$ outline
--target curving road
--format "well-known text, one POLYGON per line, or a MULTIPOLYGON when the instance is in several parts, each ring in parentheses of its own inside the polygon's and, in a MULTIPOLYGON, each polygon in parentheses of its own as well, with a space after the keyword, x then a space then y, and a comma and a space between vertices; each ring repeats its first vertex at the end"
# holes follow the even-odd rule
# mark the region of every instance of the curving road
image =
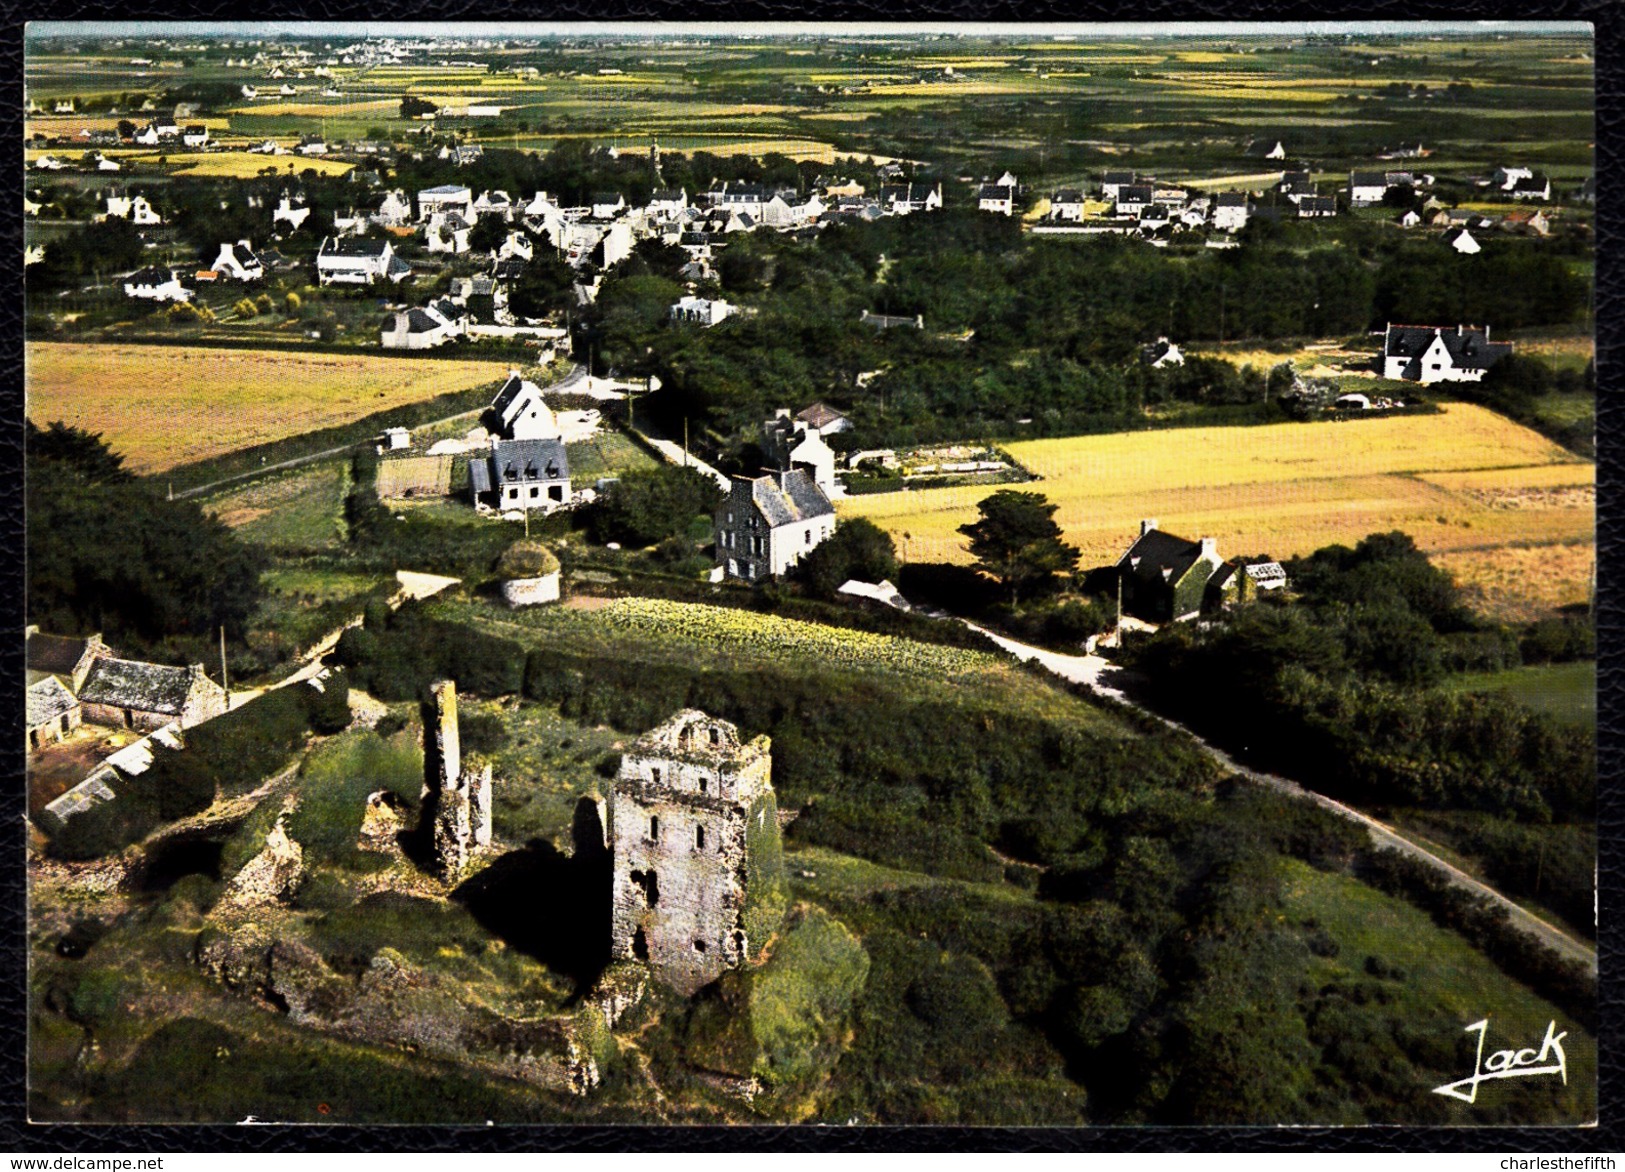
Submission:
POLYGON ((1384 823, 1352 807, 1304 787, 1290 779, 1248 768, 1186 727, 1131 701, 1122 690, 1102 682, 1107 672, 1116 669, 1100 655, 1067 655, 1023 644, 965 620, 960 620, 1024 662, 1034 661, 1061 678, 1081 685, 1136 709, 1191 737, 1195 743, 1225 770, 1282 793, 1308 800, 1339 816, 1362 825, 1377 844, 1397 850, 1441 872, 1453 885, 1488 899, 1506 911, 1513 926, 1542 942, 1565 958, 1580 962, 1594 978, 1598 970, 1596 949, 1536 915, 1384 823))

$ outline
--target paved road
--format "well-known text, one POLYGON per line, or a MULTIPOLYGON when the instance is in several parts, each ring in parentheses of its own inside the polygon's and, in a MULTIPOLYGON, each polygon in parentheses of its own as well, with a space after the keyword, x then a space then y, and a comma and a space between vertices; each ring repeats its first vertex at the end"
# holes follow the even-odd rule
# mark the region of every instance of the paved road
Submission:
MULTIPOLYGON (((360 441, 272 464, 268 464, 203 485, 184 490, 173 495, 178 500, 206 494, 223 486, 345 454, 370 441, 360 441)), ((542 390, 561 394, 578 393, 583 390, 582 383, 586 377, 585 370, 580 365, 572 367, 568 374, 542 390)), ((420 423, 415 430, 480 416, 485 411, 483 407, 420 423)))
POLYGON ((1027 645, 966 622, 967 626, 980 632, 1022 661, 1035 661, 1061 678, 1078 683, 1144 712, 1165 724, 1187 734, 1225 770, 1282 793, 1312 801, 1328 811, 1364 827, 1378 845, 1393 848, 1436 869, 1458 887, 1493 901, 1507 912, 1513 926, 1541 941, 1565 958, 1581 962, 1594 977, 1598 970, 1596 949, 1536 915, 1379 820, 1284 777, 1251 769, 1185 727, 1131 701, 1122 690, 1104 681, 1109 672, 1115 670, 1109 661, 1097 655, 1067 655, 1027 645))

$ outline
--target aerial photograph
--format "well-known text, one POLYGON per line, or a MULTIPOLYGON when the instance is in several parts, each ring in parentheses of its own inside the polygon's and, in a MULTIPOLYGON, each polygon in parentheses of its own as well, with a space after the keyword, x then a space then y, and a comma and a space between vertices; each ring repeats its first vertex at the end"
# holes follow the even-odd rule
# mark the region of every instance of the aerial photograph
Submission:
POLYGON ((1120 24, 168 22, 30 22, 23 61, 28 1120, 40 1124, 620 1125, 1037 1127, 1588 1126, 1598 1121, 1594 37, 1589 23, 1527 21, 1120 24))

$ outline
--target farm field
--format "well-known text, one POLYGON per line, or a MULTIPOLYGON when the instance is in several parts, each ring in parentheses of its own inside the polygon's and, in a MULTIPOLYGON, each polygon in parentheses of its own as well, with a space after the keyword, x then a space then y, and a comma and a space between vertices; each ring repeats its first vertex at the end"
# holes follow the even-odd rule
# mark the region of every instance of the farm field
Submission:
MULTIPOLYGON (((1141 518, 1157 518, 1165 530, 1187 537, 1215 536, 1221 554, 1303 555, 1331 543, 1352 544, 1369 532, 1403 529, 1498 611, 1510 615, 1584 599, 1589 587, 1595 517, 1590 485, 1595 468, 1536 434, 1476 405, 1448 404, 1440 415, 1242 428, 1195 428, 1013 443, 1006 450, 1040 478, 1030 487, 1060 506, 1055 517, 1088 566, 1113 562, 1136 536, 1141 518), (1526 577, 1510 571, 1522 563, 1538 571, 1526 577)), ((839 516, 866 516, 893 534, 906 561, 970 562, 957 526, 975 518, 975 504, 992 490, 966 487, 848 498, 837 505, 839 516)))
POLYGON ((27 416, 40 426, 56 420, 103 435, 132 471, 148 474, 262 443, 352 421, 384 410, 503 378, 509 367, 499 362, 439 360, 417 361, 407 358, 180 347, 31 343, 27 353, 26 386, 27 416))
POLYGON ((1525 666, 1503 672, 1470 674, 1452 677, 1446 686, 1452 691, 1501 693, 1565 722, 1594 727, 1597 719, 1597 667, 1595 661, 1562 664, 1525 666))
POLYGON ((285 472, 202 502, 205 510, 236 530, 243 540, 272 548, 323 549, 336 547, 344 539, 343 504, 350 482, 348 462, 336 460, 285 472))

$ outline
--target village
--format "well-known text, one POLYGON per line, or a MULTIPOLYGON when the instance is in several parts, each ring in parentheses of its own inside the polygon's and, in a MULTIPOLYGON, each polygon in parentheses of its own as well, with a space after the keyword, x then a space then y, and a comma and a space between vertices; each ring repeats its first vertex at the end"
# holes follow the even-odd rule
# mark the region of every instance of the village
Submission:
MULTIPOLYGON (((561 41, 420 35, 39 40, 26 77, 29 599, 26 639, 33 1111, 42 1120, 227 1122, 229 1116, 319 1122, 288 1088, 319 1071, 337 1122, 1023 1123, 1478 1122, 1408 1084, 1448 1081, 1458 1032, 1430 968, 1446 955, 1499 1018, 1568 1027, 1574 1078, 1526 1107, 1535 1121, 1583 1123, 1595 1106, 1595 368, 1591 338, 1593 178, 1539 140, 1451 143, 1452 109, 1489 85, 1362 83, 1326 107, 1403 112, 1354 133, 1288 117, 1155 152, 1128 135, 1051 165, 1039 151, 988 152, 897 112, 912 137, 795 158, 766 149, 717 155, 675 125, 547 140, 558 90, 614 106, 668 86, 758 97, 729 45, 561 41), (1335 1093, 1235 1095, 1268 1065, 1273 1032, 1234 1043, 1229 997, 1270 1004, 1337 1081, 1335 1093), (119 84, 73 93, 60 68, 88 52, 119 84), (1315 1023, 1335 1010, 1372 1026, 1346 1054, 1315 1023)), ((967 42, 1044 94, 1080 51, 1130 97, 1154 82, 1180 94, 1209 56, 1259 73, 1415 66, 1452 79, 1457 40, 1388 41, 1286 40, 1168 47, 1159 73, 1122 46, 967 42)), ((817 112, 916 89, 947 109, 973 108, 981 60, 910 39, 762 47, 787 108, 817 112)), ((1569 70, 1571 40, 1531 36, 1506 85, 1569 70)), ((1463 33, 1461 55, 1508 51, 1463 33)))

